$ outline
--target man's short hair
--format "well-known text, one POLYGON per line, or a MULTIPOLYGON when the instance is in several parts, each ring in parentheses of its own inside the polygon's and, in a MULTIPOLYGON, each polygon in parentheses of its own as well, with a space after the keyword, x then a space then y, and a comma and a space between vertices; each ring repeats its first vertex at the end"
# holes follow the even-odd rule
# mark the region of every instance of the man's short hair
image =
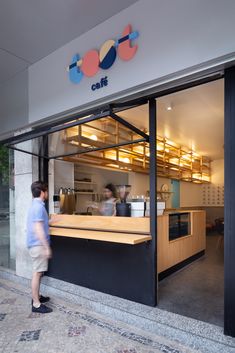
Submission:
POLYGON ((48 187, 46 183, 39 181, 35 181, 37 182, 33 182, 31 186, 31 191, 34 198, 40 197, 41 193, 42 190, 44 192, 48 190, 48 187))

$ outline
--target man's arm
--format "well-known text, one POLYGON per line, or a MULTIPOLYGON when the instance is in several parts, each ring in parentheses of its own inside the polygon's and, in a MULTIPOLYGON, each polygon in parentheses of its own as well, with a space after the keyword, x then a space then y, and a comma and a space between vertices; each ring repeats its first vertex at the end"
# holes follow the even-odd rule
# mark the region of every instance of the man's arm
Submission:
POLYGON ((34 228, 35 230, 35 234, 38 239, 42 244, 45 250, 46 254, 46 255, 49 259, 51 256, 51 249, 46 237, 43 226, 43 222, 41 221, 36 221, 35 224, 34 228))
POLYGON ((54 214, 56 215, 52 215, 49 220, 49 224, 50 226, 54 224, 55 223, 59 222, 62 218, 60 215, 54 214))

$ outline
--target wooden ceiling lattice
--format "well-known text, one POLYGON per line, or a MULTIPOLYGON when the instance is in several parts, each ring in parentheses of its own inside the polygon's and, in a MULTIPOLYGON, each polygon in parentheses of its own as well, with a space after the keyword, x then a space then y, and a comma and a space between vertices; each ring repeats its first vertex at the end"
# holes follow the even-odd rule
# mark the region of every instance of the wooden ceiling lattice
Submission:
MULTIPOLYGON (((114 120, 107 118, 103 118, 99 120, 65 130, 64 142, 69 145, 78 146, 78 154, 63 158, 66 160, 87 163, 109 168, 142 173, 149 173, 149 144, 145 140, 137 143, 139 136, 131 130, 114 120), (87 153, 79 154, 79 149, 87 149, 87 153), (112 147, 108 147, 119 143, 127 144, 122 146, 112 147), (92 149, 100 149, 95 151, 92 149)), ((157 175, 163 177, 197 183, 206 183, 210 182, 211 170, 209 158, 199 155, 193 150, 175 143, 166 138, 157 136, 157 175)))

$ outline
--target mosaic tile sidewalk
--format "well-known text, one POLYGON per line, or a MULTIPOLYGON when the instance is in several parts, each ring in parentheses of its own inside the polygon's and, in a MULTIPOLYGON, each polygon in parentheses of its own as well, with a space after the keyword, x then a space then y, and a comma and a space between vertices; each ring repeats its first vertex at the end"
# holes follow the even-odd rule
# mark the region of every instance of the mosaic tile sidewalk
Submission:
POLYGON ((111 320, 87 310, 81 306, 65 302, 57 298, 52 298, 49 305, 54 309, 53 313, 44 315, 31 313, 29 290, 20 285, 1 279, 0 282, 0 353, 194 353, 199 352, 173 341, 157 335, 150 334, 135 327, 111 320))

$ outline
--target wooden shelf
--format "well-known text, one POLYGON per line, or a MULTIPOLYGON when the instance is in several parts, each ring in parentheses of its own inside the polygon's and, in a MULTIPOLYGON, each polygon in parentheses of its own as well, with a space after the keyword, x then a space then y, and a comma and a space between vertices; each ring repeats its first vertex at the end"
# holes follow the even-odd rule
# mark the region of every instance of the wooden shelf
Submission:
POLYGON ((74 180, 75 183, 83 184, 92 185, 96 185, 96 183, 94 182, 82 181, 74 180))
MULTIPOLYGON (((103 167, 143 173, 149 173, 149 147, 147 142, 124 146, 111 147, 116 143, 125 142, 132 142, 139 139, 133 131, 124 129, 118 122, 114 122, 108 118, 106 120, 102 119, 105 125, 93 126, 89 124, 83 127, 80 131, 76 128, 71 128, 67 130, 66 142, 70 144, 72 140, 76 141, 79 146, 86 146, 89 150, 89 152, 66 160, 96 164, 103 167), (96 132, 97 140, 93 140, 85 136, 91 136, 92 131, 96 132), (101 151, 92 151, 92 147, 99 147, 101 151), (123 138, 122 135, 123 130, 125 133, 123 138), (102 147, 105 148, 102 152, 102 147)), ((158 168, 157 174, 168 178, 192 182, 203 183, 210 182, 210 177, 211 171, 209 158, 204 156, 199 155, 191 149, 169 140, 168 138, 157 136, 157 164, 163 168, 160 172, 158 168)))
POLYGON ((90 192, 86 191, 88 192, 74 192, 74 194, 85 194, 83 195, 87 194, 91 195, 98 194, 94 192, 90 192))

